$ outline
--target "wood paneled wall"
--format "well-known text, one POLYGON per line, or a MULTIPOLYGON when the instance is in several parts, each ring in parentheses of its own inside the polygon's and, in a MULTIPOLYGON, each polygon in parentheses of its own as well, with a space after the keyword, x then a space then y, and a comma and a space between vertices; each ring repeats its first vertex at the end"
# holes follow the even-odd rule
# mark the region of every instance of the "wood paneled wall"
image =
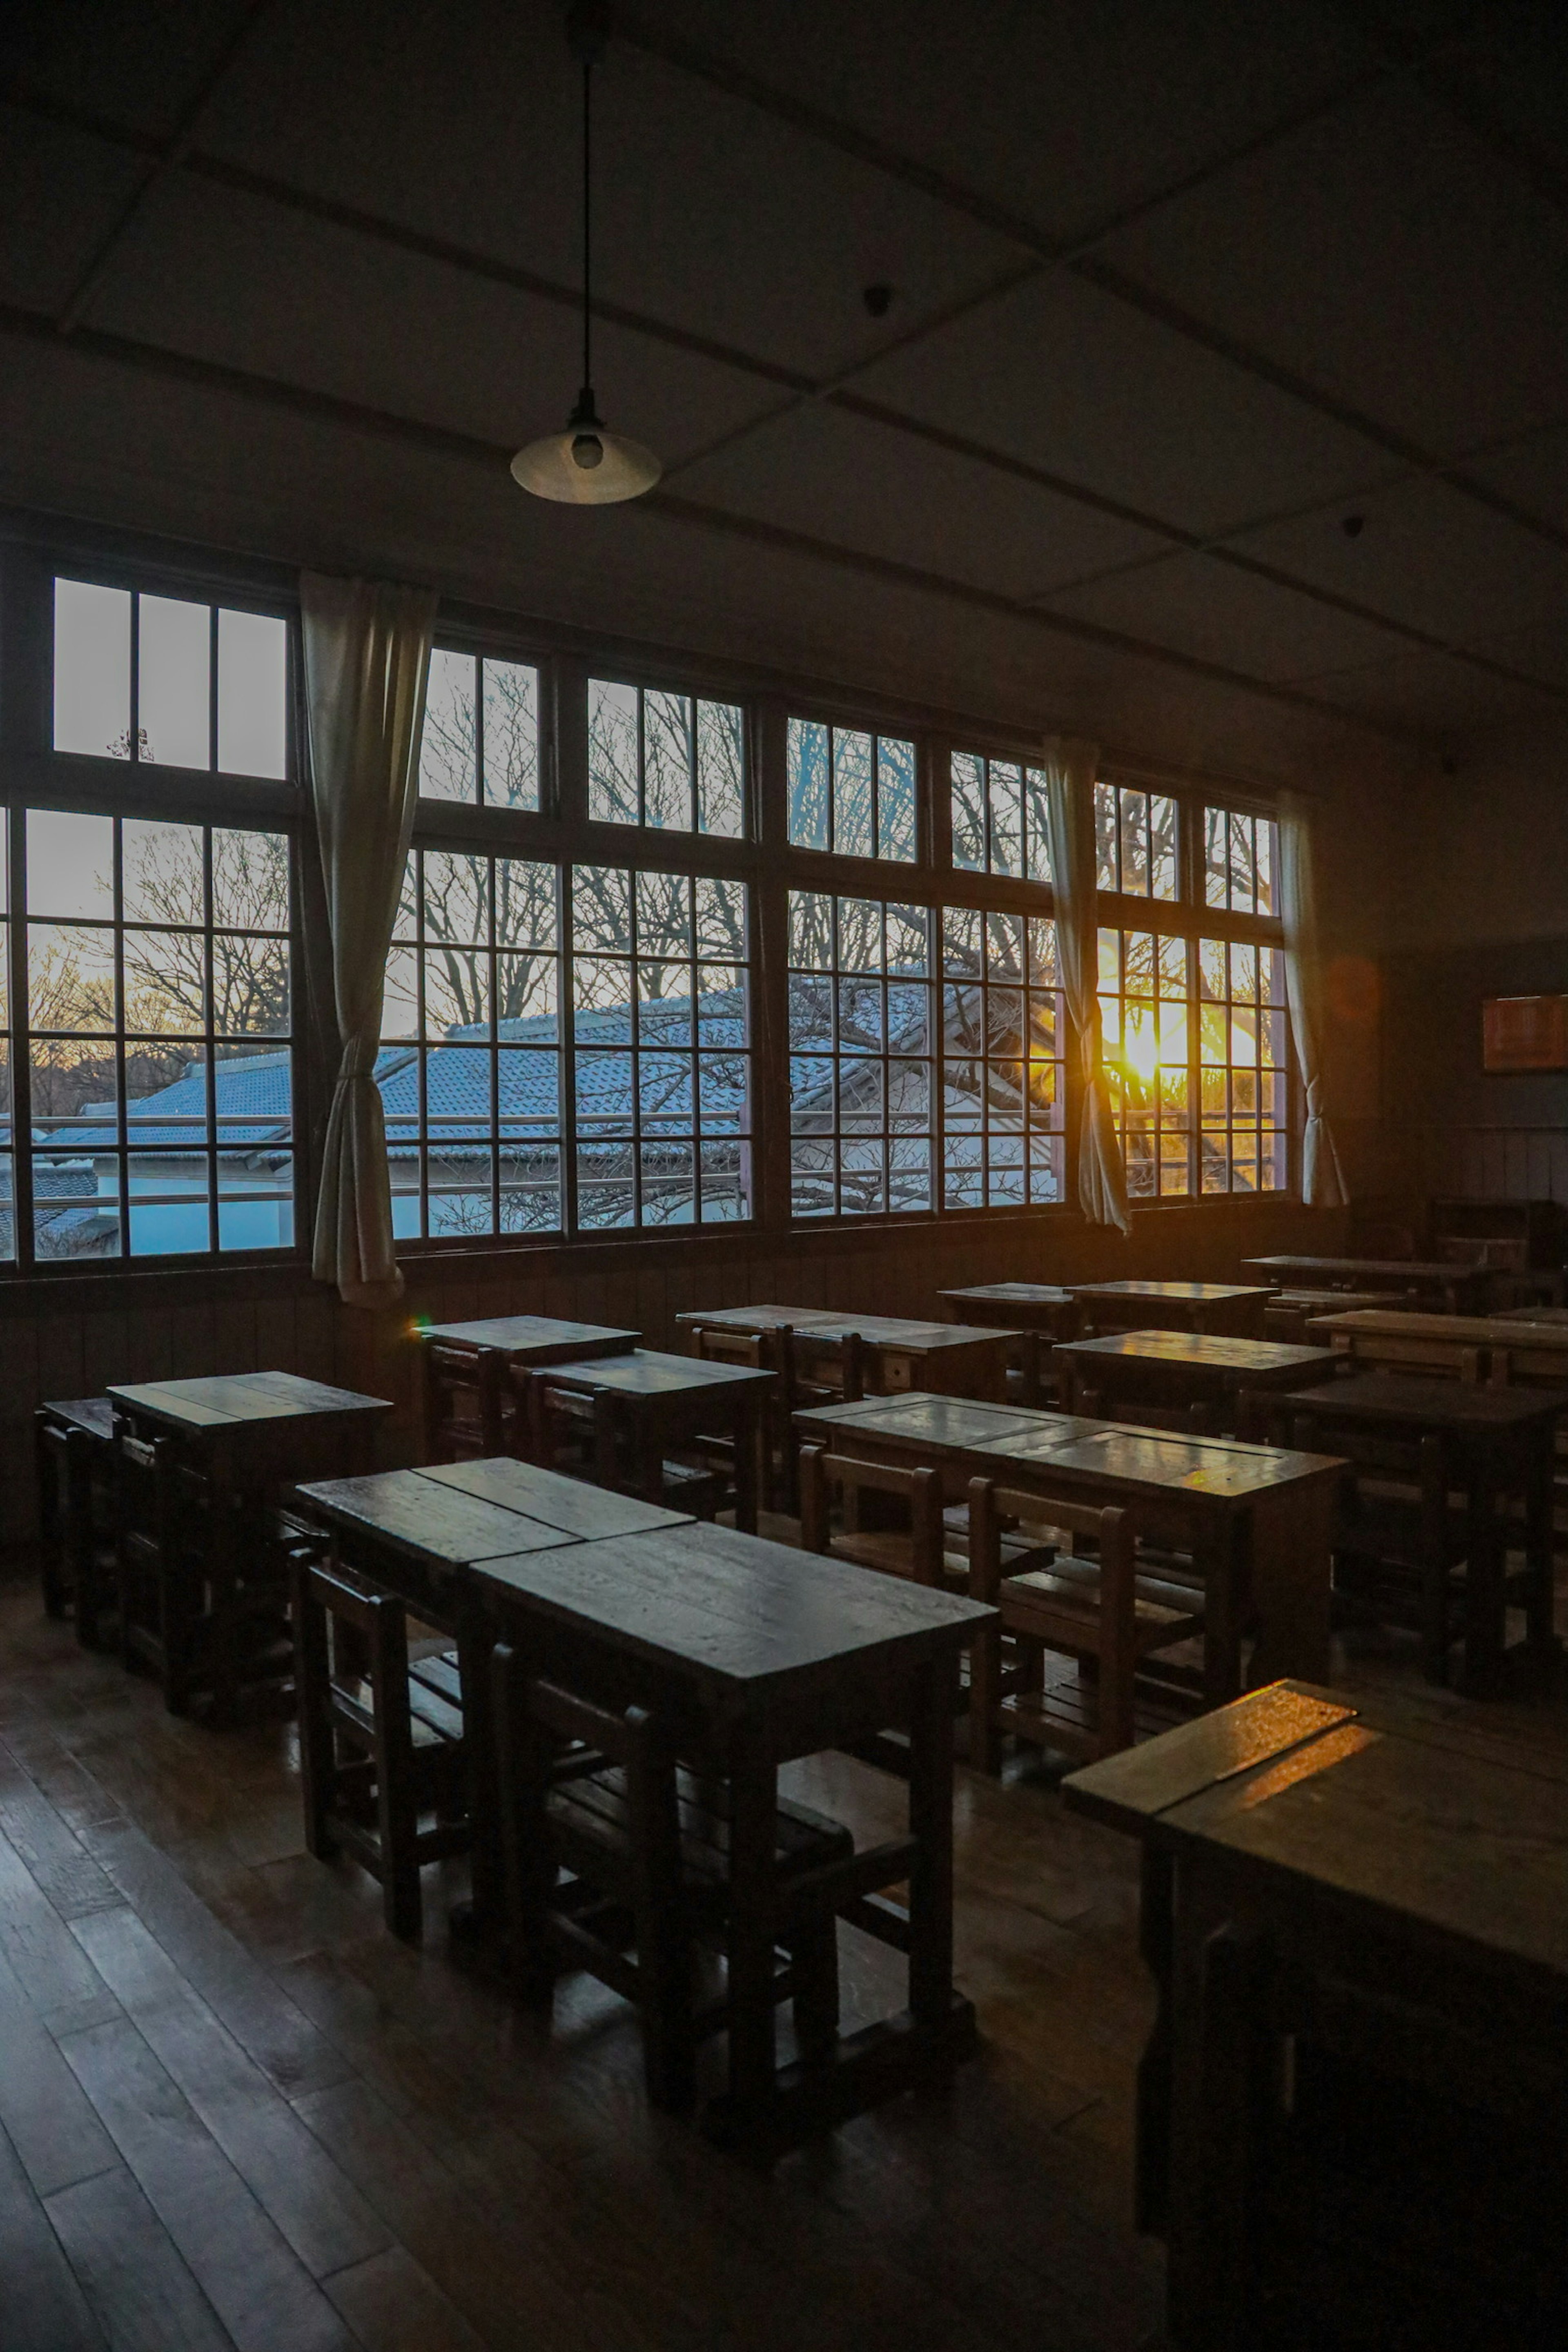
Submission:
POLYGON ((407 1265, 407 1297, 393 1311, 349 1309, 297 1267, 197 1274, 99 1274, 0 1286, 0 1544, 25 1545, 35 1528, 31 1413, 40 1401, 99 1393, 108 1382, 278 1368, 394 1399, 399 1409, 386 1444, 388 1463, 415 1458, 415 1323, 531 1311, 636 1328, 649 1346, 679 1346, 673 1318, 687 1307, 763 1301, 940 1318, 939 1289, 1005 1279, 1073 1281, 1142 1276, 1234 1280, 1242 1257, 1272 1250, 1341 1248, 1343 1219, 1286 1202, 1251 1202, 1140 1213, 1130 1242, 1058 1212, 1005 1221, 793 1234, 778 1241, 745 1232, 690 1234, 658 1241, 428 1255, 407 1265))

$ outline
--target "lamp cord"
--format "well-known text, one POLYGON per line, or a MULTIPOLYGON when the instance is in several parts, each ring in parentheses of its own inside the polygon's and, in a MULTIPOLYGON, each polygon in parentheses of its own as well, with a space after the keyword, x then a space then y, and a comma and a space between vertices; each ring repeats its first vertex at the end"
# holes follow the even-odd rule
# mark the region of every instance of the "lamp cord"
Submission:
POLYGON ((586 56, 584 60, 583 116, 583 152, 584 173, 583 206, 583 269, 584 300, 583 337, 584 341, 583 382, 585 389, 591 386, 591 84, 592 61, 586 56))

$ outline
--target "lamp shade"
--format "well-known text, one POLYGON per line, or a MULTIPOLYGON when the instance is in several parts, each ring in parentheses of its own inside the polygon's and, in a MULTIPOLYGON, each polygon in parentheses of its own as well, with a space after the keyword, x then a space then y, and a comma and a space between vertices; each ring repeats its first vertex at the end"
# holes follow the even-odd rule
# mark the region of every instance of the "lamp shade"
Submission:
POLYGON ((521 486, 534 495, 559 502, 584 504, 615 503, 636 498, 651 488, 663 472, 659 460, 641 443, 606 430, 595 420, 590 426, 574 421, 567 430, 532 441, 519 451, 510 463, 510 472, 521 486))

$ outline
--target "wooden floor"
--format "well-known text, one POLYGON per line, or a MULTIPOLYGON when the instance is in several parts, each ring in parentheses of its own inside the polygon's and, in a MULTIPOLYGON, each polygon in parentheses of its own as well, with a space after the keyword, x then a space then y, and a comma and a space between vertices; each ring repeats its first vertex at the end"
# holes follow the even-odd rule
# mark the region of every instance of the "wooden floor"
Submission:
MULTIPOLYGON (((1135 1950, 1136 1872, 1125 1843, 1066 1816, 1048 1780, 995 1785, 960 1772, 957 1832, 958 1975, 978 2007, 984 2046, 946 2097, 900 2102, 764 2176, 711 2152, 693 2131, 647 2112, 630 2013, 600 1988, 563 1987, 550 2032, 443 1948, 441 1875, 432 1870, 426 1949, 408 1950, 383 1930, 377 1891, 351 1865, 329 1869, 303 1854, 292 1734, 282 1726, 217 1737, 167 1717, 153 1690, 43 1620, 32 1585, 0 1586, 0 2346, 4 2351, 310 2352, 359 2346, 370 2352, 654 2352, 654 2347, 925 2352, 1138 2346, 1160 2341, 1161 2257, 1128 2221, 1131 2080, 1151 2004, 1135 1950)), ((868 1833, 901 1796, 886 1778, 834 1759, 794 1784, 868 1833)), ((895 2007, 900 1990, 891 1956, 844 1929, 851 2011, 895 2007)), ((1350 1662, 1347 1679, 1407 1672, 1377 1658, 1350 1662)), ((1563 1738, 1568 1717, 1529 1711, 1528 1724, 1563 1738)))

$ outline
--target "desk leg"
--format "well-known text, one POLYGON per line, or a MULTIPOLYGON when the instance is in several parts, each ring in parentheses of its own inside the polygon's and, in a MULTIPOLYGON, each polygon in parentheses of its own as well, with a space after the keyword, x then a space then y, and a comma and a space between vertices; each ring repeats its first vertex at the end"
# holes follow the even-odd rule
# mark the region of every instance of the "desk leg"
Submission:
POLYGON ((773 1981, 776 1919, 775 1847, 777 1797, 777 1767, 744 1751, 733 1756, 731 1777, 731 1926, 729 1957, 729 2103, 732 2115, 748 2122, 759 2116, 773 2098, 775 2084, 773 1981))
POLYGON ((763 1423, 755 1391, 743 1394, 736 1411, 733 1439, 736 1527, 742 1531, 754 1535, 757 1530, 759 1483, 759 1451, 763 1423))
POLYGON ((1501 1496, 1496 1466, 1489 1457, 1472 1462, 1468 1483, 1465 1637, 1461 1687, 1469 1696, 1496 1696, 1500 1682, 1505 1644, 1503 1531, 1500 1523, 1501 1496))
POLYGON ((1141 2232, 1163 2236, 1167 2223, 1170 2189, 1173 2077, 1173 1927, 1174 1874, 1171 1857, 1144 1840, 1141 1862, 1140 1954, 1157 1984, 1159 2006, 1150 2037, 1139 2063, 1136 2092, 1135 2226, 1141 2232))
MULTIPOLYGON (((237 1717, 239 1682, 237 1643, 237 1498, 227 1448, 220 1443, 212 1447, 209 1456, 209 1524, 211 1541, 207 1565, 211 1589, 212 1723, 216 1728, 232 1727, 237 1717)), ((177 1657, 165 1626, 164 1640, 171 1692, 187 1677, 191 1664, 183 1634, 177 1657)), ((175 1605, 184 1622, 188 1612, 178 1600, 175 1605)), ((263 1529, 255 1530, 258 1541, 263 1538, 263 1529)))
POLYGON ((1254 1688, 1286 1676, 1321 1683, 1330 1680, 1331 1637, 1331 1549, 1337 1502, 1336 1486, 1327 1478, 1256 1500, 1250 1515, 1251 1612, 1257 1622, 1256 1643, 1246 1680, 1254 1688))
POLYGON ((1526 1601, 1527 1640, 1534 1664, 1548 1668, 1559 1649, 1553 1624, 1553 1535, 1554 1429, 1541 1443, 1532 1444, 1526 1496, 1526 1555, 1530 1576, 1526 1601))
POLYGON ((1174 2120, 1184 2159, 1175 2171, 1168 2248, 1168 2326, 1173 2345, 1198 2352, 1241 2352, 1256 2333, 1253 2288, 1256 2172, 1268 2063, 1268 2040, 1262 2009, 1269 1957, 1260 1937, 1228 1923, 1214 1930, 1189 1960, 1197 1995, 1196 2016, 1188 2016, 1187 2094, 1174 2120))
POLYGON ((947 1647, 923 1663, 917 1678, 910 1723, 909 1823, 915 1848, 910 1873, 909 1950, 910 2009, 917 2030, 943 2031, 949 2026, 952 2009, 952 1831, 954 1709, 959 1673, 958 1652, 947 1647))
POLYGON ((492 1657, 495 1634, 480 1612, 465 1606, 457 1626, 457 1645, 463 1701, 464 1741, 468 1752, 472 1833, 471 1862, 472 1903, 466 1913, 455 1910, 452 1924, 455 1933, 487 1934, 500 1927, 504 1911, 504 1823, 506 1810, 500 1785, 492 1657))
POLYGON ((1206 1705, 1225 1705, 1241 1694, 1240 1630, 1246 1598, 1247 1547, 1241 1522, 1229 1514, 1208 1513, 1194 1533, 1194 1560, 1201 1574, 1205 1597, 1205 1636, 1204 1686, 1206 1705))

